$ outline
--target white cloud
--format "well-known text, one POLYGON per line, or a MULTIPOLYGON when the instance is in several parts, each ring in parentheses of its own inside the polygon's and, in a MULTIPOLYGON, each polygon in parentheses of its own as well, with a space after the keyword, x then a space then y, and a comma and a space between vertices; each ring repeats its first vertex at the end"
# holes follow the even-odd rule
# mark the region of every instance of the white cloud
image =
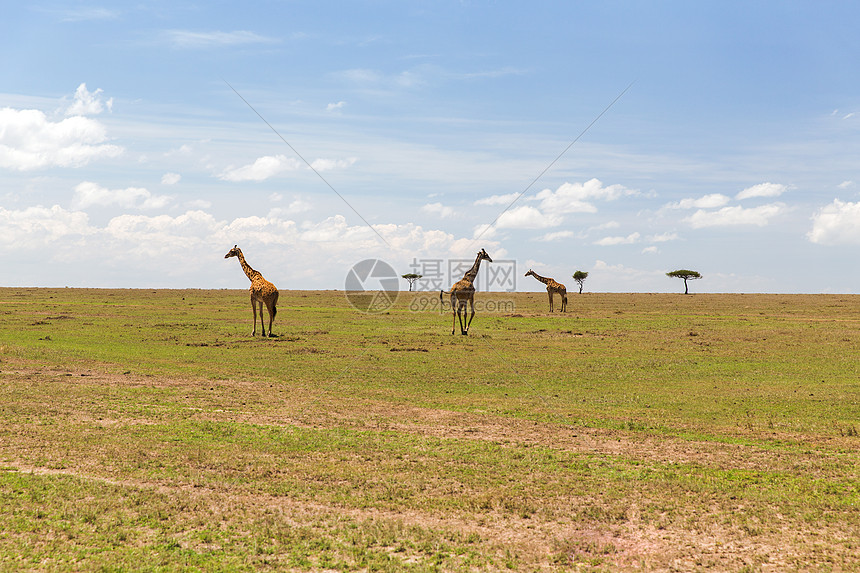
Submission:
MULTIPOLYGON (((198 210, 191 210, 177 216, 164 215, 152 216, 126 214, 113 218, 101 232, 99 244, 92 244, 93 250, 100 251, 106 259, 114 259, 117 265, 129 265, 131 260, 137 269, 153 268, 166 275, 183 276, 188 280, 223 265, 225 277, 232 277, 223 259, 223 254, 234 244, 252 244, 261 248, 270 244, 277 250, 287 249, 296 238, 295 224, 291 221, 274 221, 260 217, 238 218, 228 222, 216 220, 211 214, 198 210)), ((263 268, 268 278, 272 278, 273 266, 271 262, 263 268)), ((236 280, 236 285, 242 285, 241 280, 236 280)))
POLYGON ((409 89, 425 85, 427 81, 424 76, 430 70, 426 67, 419 70, 408 70, 387 74, 376 70, 364 68, 356 68, 338 72, 334 75, 362 89, 385 90, 398 90, 409 89))
POLYGON ((106 103, 102 103, 101 95, 104 91, 101 89, 97 89, 93 92, 88 91, 85 83, 81 83, 77 89, 74 96, 74 102, 65 110, 65 115, 70 116, 97 115, 103 112, 106 107, 109 111, 112 109, 113 99, 109 99, 106 103))
POLYGON ((518 193, 509 193, 511 194, 495 195, 474 201, 474 205, 510 205, 513 201, 517 199, 520 194, 518 193))
POLYGON ((812 217, 813 223, 812 229, 806 235, 810 242, 825 245, 836 245, 841 244, 856 245, 860 244, 860 203, 843 202, 835 198, 832 203, 818 210, 812 217))
MULTIPOLYGON (((273 177, 285 172, 306 168, 304 163, 297 159, 280 154, 273 156, 264 156, 257 159, 251 164, 238 167, 230 166, 217 176, 221 179, 232 182, 253 181, 262 181, 273 177)), ((311 167, 318 172, 347 168, 356 162, 357 158, 335 159, 320 158, 311 162, 311 167)))
POLYGON ((770 182, 755 185, 743 190, 736 195, 736 199, 740 200, 757 197, 777 197, 783 194, 788 189, 787 185, 768 183, 770 182))
POLYGON ((357 160, 356 158, 348 158, 346 159, 317 159, 312 162, 311 163, 312 168, 317 171, 327 171, 335 169, 340 169, 347 168, 354 164, 357 160))
POLYGON ((127 213, 114 217, 104 226, 91 226, 85 212, 54 207, 34 207, 17 211, 0 208, 0 230, 7 244, 29 257, 45 261, 58 261, 87 271, 79 276, 65 275, 58 280, 93 286, 117 284, 135 285, 135 281, 150 280, 153 285, 178 279, 184 285, 242 285, 244 280, 240 271, 223 262, 223 254, 234 244, 242 245, 252 264, 282 288, 297 288, 322 279, 324 285, 345 274, 351 264, 368 257, 380 257, 399 268, 407 269, 416 258, 435 259, 448 257, 469 258, 482 246, 496 258, 507 254, 494 240, 482 240, 480 246, 473 240, 435 229, 426 229, 413 224, 352 225, 341 215, 299 224, 286 217, 285 210, 274 209, 266 216, 239 217, 225 222, 202 210, 190 210, 179 215, 148 215, 127 213), (384 237, 387 244, 381 242, 376 233, 384 237))
POLYGON ((660 251, 659 250, 656 246, 651 246, 647 247, 642 250, 642 254, 650 255, 651 254, 656 254, 660 251))
POLYGON ((561 231, 548 233, 536 239, 537 241, 548 242, 556 241, 575 237, 575 232, 567 230, 569 231, 561 231))
POLYGON ((110 220, 104 230, 105 234, 111 238, 131 243, 138 246, 137 248, 152 255, 156 255, 167 250, 176 250, 178 244, 185 248, 193 244, 200 244, 207 241, 216 231, 223 228, 223 224, 218 222, 209 214, 195 209, 175 217, 168 215, 151 216, 124 214, 110 220))
POLYGON ((852 187, 854 184, 854 182, 850 180, 846 180, 841 183, 837 186, 840 189, 846 189, 852 187))
POLYGON ((539 229, 557 226, 562 223, 562 217, 555 214, 546 215, 536 208, 531 206, 520 206, 509 210, 500 215, 496 222, 497 228, 534 229, 539 229))
POLYGON ((210 32, 195 32, 187 30, 168 30, 163 33, 168 42, 178 48, 209 48, 223 46, 234 46, 246 44, 268 44, 279 43, 277 39, 263 36, 244 30, 229 32, 214 31, 210 32))
POLYGON ((650 236, 647 239, 648 241, 657 243, 664 242, 673 241, 678 239, 678 233, 668 232, 664 233, 650 236))
POLYGON ((340 101, 336 103, 329 103, 326 108, 326 111, 331 112, 339 111, 339 110, 343 109, 346 104, 346 102, 344 101, 340 101))
POLYGON ((178 183, 181 179, 181 175, 174 173, 165 173, 161 179, 161 183, 165 185, 174 185, 178 183))
POLYGON ((625 237, 620 236, 610 237, 606 237, 594 242, 595 245, 602 246, 610 246, 626 244, 633 244, 639 242, 641 235, 637 231, 625 237))
POLYGON ((296 199, 289 203, 287 210, 291 213, 295 213, 304 212, 308 211, 312 209, 312 205, 308 202, 301 199, 296 199))
MULTIPOLYGON (((474 240, 465 238, 457 239, 452 235, 441 230, 425 229, 415 224, 377 224, 371 228, 365 225, 350 225, 344 216, 337 215, 318 222, 307 222, 301 225, 297 240, 304 243, 302 249, 324 249, 326 253, 337 253, 338 260, 344 260, 353 263, 376 252, 393 264, 397 258, 405 263, 421 256, 436 259, 447 256, 461 256, 465 253, 473 255, 477 250, 474 240), (383 245, 375 233, 381 234, 387 244, 383 245)), ((497 247, 499 243, 484 240, 483 244, 487 250, 495 249, 496 256, 503 256, 505 251, 497 247)))
POLYGON ((730 198, 718 193, 703 196, 698 198, 685 198, 680 201, 668 204, 663 207, 665 209, 708 209, 721 207, 729 203, 730 198))
MULTIPOLYGON (((437 258, 441 253, 449 255, 458 243, 455 237, 449 233, 439 230, 425 229, 420 226, 409 223, 407 224, 388 224, 374 225, 374 229, 381 234, 392 248, 397 256, 411 260, 418 254, 431 258, 437 258)), ((494 246, 498 244, 490 241, 487 246, 494 246)), ((467 238, 460 241, 471 241, 467 238)))
POLYGON ((523 75, 528 72, 524 69, 515 68, 510 66, 506 66, 501 68, 483 71, 465 73, 458 76, 467 79, 498 78, 514 75, 523 75))
POLYGON ((487 224, 483 224, 476 226, 473 232, 473 239, 483 238, 490 239, 497 235, 497 230, 495 226, 487 224))
POLYGON ((618 228, 621 226, 619 222, 611 220, 601 224, 590 227, 587 229, 586 233, 590 233, 593 231, 598 231, 607 229, 611 229, 618 228))
POLYGON ((87 214, 79 211, 68 211, 55 204, 53 207, 34 206, 21 210, 6 210, 0 206, 0 233, 4 238, 4 243, 9 247, 22 248, 20 247, 33 248, 43 246, 56 241, 63 241, 67 242, 70 237, 76 236, 80 237, 93 234, 98 231, 89 225, 87 214))
MULTIPOLYGON (((507 256, 507 251, 501 247, 498 242, 489 240, 484 236, 479 244, 475 239, 462 238, 454 240, 447 245, 447 250, 439 250, 434 253, 427 253, 432 257, 438 258, 441 254, 445 256, 449 256, 471 260, 474 260, 478 251, 482 248, 486 250, 491 257, 495 259, 501 259, 507 256)), ((454 282, 462 277, 453 277, 454 282)))
POLYGON ((120 207, 128 208, 149 209, 162 208, 171 202, 172 198, 168 196, 152 195, 147 189, 134 187, 112 190, 102 187, 95 183, 85 181, 75 187, 72 203, 75 208, 82 209, 95 205, 102 206, 116 205, 120 207))
POLYGON ((453 207, 445 206, 439 202, 427 204, 421 207, 421 210, 426 213, 436 215, 443 218, 449 218, 457 215, 453 207))
POLYGON ((24 171, 52 167, 81 167, 96 159, 115 157, 123 153, 122 147, 104 143, 107 139, 105 127, 98 121, 81 116, 70 117, 58 122, 51 122, 40 110, 17 110, 10 108, 1 108, 0 116, 0 168, 24 171))
POLYGON ((380 73, 369 69, 358 68, 342 71, 339 75, 352 82, 362 84, 366 84, 375 83, 381 80, 383 76, 380 73))
POLYGON ((61 16, 63 21, 68 22, 78 22, 96 20, 107 20, 116 19, 120 16, 120 12, 103 8, 78 7, 80 8, 72 8, 58 12, 61 16))
POLYGON ((277 155, 275 156, 264 156, 259 158, 252 164, 239 167, 230 166, 222 173, 218 177, 223 180, 234 182, 251 181, 263 181, 285 171, 295 170, 301 168, 301 164, 296 158, 288 158, 283 155, 277 155))
POLYGON ((324 219, 321 223, 305 224, 300 236, 300 240, 316 243, 324 242, 349 243, 354 245, 365 244, 378 241, 373 229, 365 225, 357 226, 350 226, 344 217, 339 215, 324 219))
POLYGON ((309 211, 312 209, 312 205, 308 202, 301 199, 295 199, 289 203, 289 205, 285 208, 277 207, 270 210, 268 216, 271 218, 279 218, 285 216, 289 216, 309 211))
POLYGON ((566 213, 585 212, 592 213, 597 211, 596 207, 588 201, 593 200, 613 201, 625 196, 640 195, 639 191, 628 189, 621 185, 603 186, 602 182, 594 178, 584 183, 566 183, 562 185, 555 191, 545 189, 536 194, 535 199, 540 201, 540 207, 545 211, 562 214, 566 213))
POLYGON ((711 211, 699 210, 683 220, 694 228, 721 226, 750 225, 763 226, 769 225, 770 219, 783 213, 788 209, 783 203, 774 203, 752 208, 744 208, 740 206, 725 207, 717 211, 711 211))

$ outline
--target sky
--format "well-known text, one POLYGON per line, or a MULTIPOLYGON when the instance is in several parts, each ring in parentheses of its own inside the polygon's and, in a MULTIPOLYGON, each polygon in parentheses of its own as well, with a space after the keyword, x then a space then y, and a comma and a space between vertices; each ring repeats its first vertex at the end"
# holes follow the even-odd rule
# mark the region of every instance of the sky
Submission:
POLYGON ((683 292, 683 283, 665 273, 684 268, 702 273, 690 292, 783 293, 860 293, 860 125, 860 4, 822 1, 506 2, 491 1, 207 2, 85 3, 38 1, 5 5, 0 31, 0 287, 245 288, 250 284, 235 260, 222 257, 236 243, 250 264, 281 289, 342 289, 353 264, 378 258, 399 273, 423 273, 418 290, 449 289, 482 248, 493 258, 477 281, 478 290, 542 291, 544 286, 524 273, 530 269, 577 289, 571 277, 576 270, 588 272, 584 292, 683 292))

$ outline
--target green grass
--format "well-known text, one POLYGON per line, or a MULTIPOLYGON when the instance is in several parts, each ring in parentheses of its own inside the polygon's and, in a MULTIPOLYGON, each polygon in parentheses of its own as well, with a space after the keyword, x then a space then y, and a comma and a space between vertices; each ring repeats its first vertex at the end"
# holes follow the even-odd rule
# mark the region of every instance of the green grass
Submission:
POLYGON ((341 292, 283 292, 272 339, 253 338, 246 292, 54 289, 0 289, 0 569, 66 570, 520 570, 581 568, 585 570, 758 569, 846 570, 860 567, 860 480, 860 297, 831 295, 571 295, 567 315, 547 314, 544 293, 478 293, 478 298, 508 301, 514 308, 477 314, 469 337, 450 336, 450 313, 409 311, 430 294, 404 294, 387 314, 356 313, 341 292))

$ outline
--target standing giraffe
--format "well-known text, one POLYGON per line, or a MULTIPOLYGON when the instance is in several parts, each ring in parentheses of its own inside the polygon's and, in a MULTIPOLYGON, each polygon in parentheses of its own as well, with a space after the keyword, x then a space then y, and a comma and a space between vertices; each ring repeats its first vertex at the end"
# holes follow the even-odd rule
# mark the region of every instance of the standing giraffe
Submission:
POLYGON ((259 312, 262 331, 262 336, 266 337, 266 331, 264 323, 263 304, 265 303, 269 316, 269 336, 273 336, 272 329, 272 322, 275 317, 277 311, 276 307, 279 295, 277 288, 263 277, 261 273, 253 269, 246 261, 241 250, 235 245, 223 258, 238 257, 240 263, 243 270, 251 281, 250 293, 252 309, 254 317, 254 323, 252 335, 256 335, 257 306, 259 306, 259 312))
POLYGON ((529 270, 525 275, 526 277, 531 275, 532 276, 541 282, 547 285, 546 291, 547 290, 549 301, 550 312, 553 312, 553 297, 556 292, 560 294, 561 300, 561 312, 565 312, 566 308, 567 300, 566 286, 560 283, 551 278, 541 276, 537 274, 532 270, 529 270))
MULTIPOLYGON (((463 279, 454 284, 448 293, 451 297, 451 304, 453 313, 452 334, 455 334, 455 327, 459 317, 462 335, 467 335, 470 324, 475 314, 474 303, 475 288, 473 283, 478 273, 479 267, 482 260, 493 261, 483 248, 477 255, 476 260, 470 270, 466 272, 463 279), (466 323, 466 304, 470 305, 471 315, 466 323), (455 301, 458 303, 455 308, 455 301), (460 314, 462 309, 462 317, 460 314)), ((440 304, 443 299, 443 295, 447 291, 440 291, 440 304)))

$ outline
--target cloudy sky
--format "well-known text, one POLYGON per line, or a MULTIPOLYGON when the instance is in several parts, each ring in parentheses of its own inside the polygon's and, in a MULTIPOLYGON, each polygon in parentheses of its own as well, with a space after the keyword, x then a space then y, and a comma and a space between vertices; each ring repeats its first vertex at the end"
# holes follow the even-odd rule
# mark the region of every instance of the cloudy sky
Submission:
POLYGON ((402 272, 446 273, 450 261, 472 259, 480 248, 517 271, 517 290, 543 290, 538 282, 522 276, 529 268, 568 284, 575 270, 589 271, 586 291, 680 292, 684 285, 664 273, 685 267, 704 274, 690 289, 699 292, 860 292, 860 85, 860 8, 849 2, 553 2, 427 1, 206 3, 184 2, 85 3, 38 1, 5 5, 0 30, 0 217, 2 286, 246 288, 248 281, 226 252, 237 243, 251 264, 282 289, 341 289, 352 264, 377 257, 402 272))

